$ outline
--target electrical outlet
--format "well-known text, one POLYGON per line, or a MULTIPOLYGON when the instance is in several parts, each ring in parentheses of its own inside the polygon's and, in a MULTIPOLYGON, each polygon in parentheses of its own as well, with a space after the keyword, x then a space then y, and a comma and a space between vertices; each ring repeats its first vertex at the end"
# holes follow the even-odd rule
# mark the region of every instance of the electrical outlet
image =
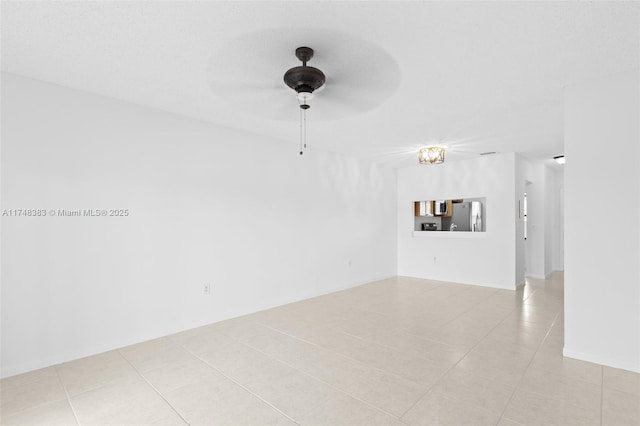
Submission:
POLYGON ((211 288, 209 284, 204 284, 202 290, 204 295, 210 295, 211 293, 211 288))

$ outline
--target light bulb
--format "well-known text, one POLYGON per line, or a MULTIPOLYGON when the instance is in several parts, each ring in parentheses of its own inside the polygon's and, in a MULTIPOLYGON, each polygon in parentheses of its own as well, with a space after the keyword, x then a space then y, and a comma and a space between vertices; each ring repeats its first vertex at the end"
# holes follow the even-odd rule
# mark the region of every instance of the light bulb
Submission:
POLYGON ((297 92, 297 97, 300 103, 305 103, 309 101, 313 98, 313 93, 311 92, 307 92, 299 91, 301 92, 297 92))

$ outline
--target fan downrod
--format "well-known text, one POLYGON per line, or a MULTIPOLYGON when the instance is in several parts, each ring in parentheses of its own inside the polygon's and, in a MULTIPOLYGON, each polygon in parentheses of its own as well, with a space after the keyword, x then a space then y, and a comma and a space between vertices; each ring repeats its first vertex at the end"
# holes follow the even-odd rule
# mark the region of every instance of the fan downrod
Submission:
POLYGON ((298 47, 295 52, 295 56, 302 62, 303 62, 303 66, 306 66, 306 62, 310 61, 313 57, 314 53, 313 49, 308 47, 298 47))

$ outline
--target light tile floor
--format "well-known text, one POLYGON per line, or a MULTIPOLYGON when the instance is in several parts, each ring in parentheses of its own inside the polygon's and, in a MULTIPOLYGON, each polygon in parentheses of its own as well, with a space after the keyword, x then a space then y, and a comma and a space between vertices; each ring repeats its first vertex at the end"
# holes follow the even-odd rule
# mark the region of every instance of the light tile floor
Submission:
POLYGON ((221 424, 230 425, 421 425, 425 424, 516 425, 640 425, 640 375, 563 357, 563 281, 560 273, 547 280, 530 280, 517 292, 402 277, 377 282, 230 320, 1 380, 1 417, 3 425, 148 425, 221 424))

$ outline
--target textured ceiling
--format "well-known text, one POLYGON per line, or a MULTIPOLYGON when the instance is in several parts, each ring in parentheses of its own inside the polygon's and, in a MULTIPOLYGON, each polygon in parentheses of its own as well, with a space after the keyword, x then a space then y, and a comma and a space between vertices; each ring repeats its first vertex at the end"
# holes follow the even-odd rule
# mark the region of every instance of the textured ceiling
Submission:
POLYGON ((562 88, 585 80, 639 68, 639 2, 285 2, 137 2, 1 2, 2 43, 2 70, 128 101, 288 141, 295 150, 298 142, 298 127, 286 110, 289 102, 293 116, 298 113, 297 102, 281 80, 285 70, 299 64, 292 53, 296 46, 308 44, 317 51, 311 63, 327 73, 327 88, 317 95, 310 110, 308 141, 311 147, 365 156, 397 168, 415 164, 417 147, 431 142, 447 146, 447 160, 471 157, 487 151, 518 152, 531 158, 549 158, 562 152, 562 88))

